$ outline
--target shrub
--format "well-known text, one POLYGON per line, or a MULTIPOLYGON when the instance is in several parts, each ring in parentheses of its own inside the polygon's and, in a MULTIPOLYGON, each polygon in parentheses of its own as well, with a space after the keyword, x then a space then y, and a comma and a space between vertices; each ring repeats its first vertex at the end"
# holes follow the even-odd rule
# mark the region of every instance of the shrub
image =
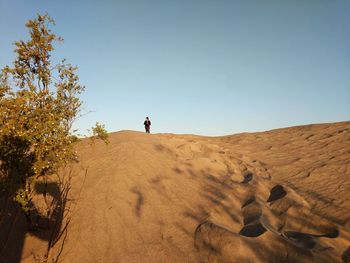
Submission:
MULTIPOLYGON (((47 176, 57 173, 58 169, 73 161, 77 160, 74 144, 79 140, 72 130, 72 125, 80 113, 82 102, 78 96, 84 91, 84 87, 79 82, 79 78, 76 72, 77 68, 63 60, 54 66, 51 60, 51 54, 54 49, 54 43, 64 41, 52 32, 50 28, 55 23, 47 14, 40 15, 26 23, 30 36, 28 40, 15 42, 15 51, 16 57, 12 66, 6 66, 1 70, 0 79, 0 156, 1 180, 8 182, 6 186, 14 199, 26 214, 30 213, 30 198, 32 191, 32 184, 39 179, 47 180, 47 176)), ((99 124, 92 130, 95 136, 108 141, 108 135, 103 126, 99 124)))

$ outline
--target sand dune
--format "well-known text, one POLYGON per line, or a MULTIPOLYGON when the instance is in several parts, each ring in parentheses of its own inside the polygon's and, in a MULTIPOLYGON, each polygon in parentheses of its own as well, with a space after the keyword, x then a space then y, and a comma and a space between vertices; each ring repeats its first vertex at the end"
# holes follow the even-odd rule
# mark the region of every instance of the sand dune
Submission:
MULTIPOLYGON (((110 135, 110 146, 98 142, 91 148, 85 140, 79 145, 80 163, 70 167, 73 176, 70 197, 73 203, 71 220, 59 262, 350 262, 350 122, 313 125, 288 128, 259 133, 247 133, 221 137, 204 137, 191 135, 151 134, 129 131, 121 131, 110 135)), ((22 257, 23 262, 32 262, 31 250, 36 238, 29 235, 26 239, 22 257)), ((55 246, 56 252, 61 244, 55 246)))

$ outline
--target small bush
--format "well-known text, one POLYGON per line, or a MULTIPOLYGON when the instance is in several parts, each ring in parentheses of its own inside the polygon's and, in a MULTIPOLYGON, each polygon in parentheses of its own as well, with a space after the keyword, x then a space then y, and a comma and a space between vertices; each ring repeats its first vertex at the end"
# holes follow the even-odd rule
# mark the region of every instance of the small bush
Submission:
MULTIPOLYGON (((25 213, 30 213, 30 198, 32 191, 31 186, 35 181, 44 179, 51 174, 57 173, 58 169, 73 161, 77 160, 74 144, 79 140, 72 130, 72 125, 80 113, 82 102, 78 96, 86 89, 80 84, 76 66, 71 65, 64 60, 53 66, 51 59, 51 54, 54 49, 54 44, 63 40, 52 32, 50 28, 55 23, 46 13, 28 21, 26 25, 29 31, 29 40, 15 42, 15 51, 16 56, 12 66, 6 66, 1 70, 0 79, 0 163, 1 169, 0 178, 2 183, 6 181, 13 199, 17 202, 25 213)), ((108 141, 108 135, 103 125, 97 123, 93 131, 94 137, 108 141)))

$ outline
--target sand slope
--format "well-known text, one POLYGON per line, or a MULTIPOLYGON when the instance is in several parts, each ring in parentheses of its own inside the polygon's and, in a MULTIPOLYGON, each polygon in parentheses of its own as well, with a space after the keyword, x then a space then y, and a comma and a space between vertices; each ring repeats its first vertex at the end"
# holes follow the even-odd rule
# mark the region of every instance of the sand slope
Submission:
MULTIPOLYGON (((138 132, 124 131, 111 134, 109 146, 97 143, 91 148, 85 140, 79 147, 81 162, 73 166, 73 187, 70 193, 74 206, 72 219, 59 262, 350 262, 350 228, 350 122, 294 127, 260 133, 242 134, 220 137, 204 137, 189 135, 160 134, 150 135, 138 132)), ((23 255, 24 261, 31 261, 24 251, 29 251, 31 242, 27 238, 23 255)))

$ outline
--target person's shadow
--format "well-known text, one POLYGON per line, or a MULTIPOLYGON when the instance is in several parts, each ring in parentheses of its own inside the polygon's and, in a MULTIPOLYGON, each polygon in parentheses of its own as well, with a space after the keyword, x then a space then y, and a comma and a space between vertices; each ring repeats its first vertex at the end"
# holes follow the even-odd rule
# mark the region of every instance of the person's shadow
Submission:
POLYGON ((23 212, 23 207, 13 199, 19 188, 31 173, 33 158, 29 155, 26 147, 23 147, 13 155, 6 154, 6 151, 12 147, 26 144, 19 138, 7 138, 6 145, 0 143, 0 239, 0 263, 16 263, 21 261, 23 247, 26 234, 29 233, 43 240, 47 241, 47 251, 57 239, 59 235, 63 219, 63 214, 67 199, 67 196, 58 183, 52 182, 46 183, 36 182, 33 189, 37 196, 42 194, 46 196, 46 200, 50 200, 50 207, 53 209, 45 211, 45 214, 36 207, 34 202, 30 201, 29 204, 30 213, 23 212))

